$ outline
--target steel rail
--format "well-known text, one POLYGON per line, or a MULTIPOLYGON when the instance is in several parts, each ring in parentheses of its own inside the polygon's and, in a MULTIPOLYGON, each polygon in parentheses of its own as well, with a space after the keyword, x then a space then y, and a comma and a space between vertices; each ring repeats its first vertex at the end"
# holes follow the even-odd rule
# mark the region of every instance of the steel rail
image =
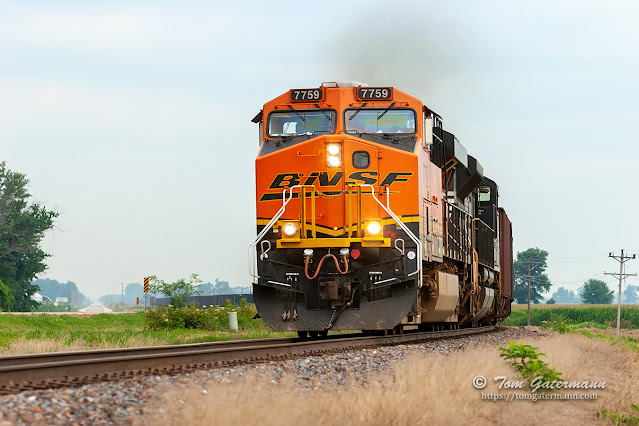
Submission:
POLYGON ((493 330, 495 326, 427 332, 416 332, 387 336, 337 335, 322 340, 308 340, 287 338, 231 341, 181 345, 68 352, 0 357, 0 394, 12 393, 22 390, 64 386, 108 380, 128 376, 177 372, 194 369, 263 361, 333 352, 372 346, 381 346, 474 334, 493 330))

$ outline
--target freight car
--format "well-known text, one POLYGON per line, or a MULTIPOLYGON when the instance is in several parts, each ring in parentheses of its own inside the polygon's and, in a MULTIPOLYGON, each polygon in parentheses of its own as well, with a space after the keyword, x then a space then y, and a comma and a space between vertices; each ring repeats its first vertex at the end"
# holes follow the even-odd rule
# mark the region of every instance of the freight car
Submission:
POLYGON ((441 117, 417 99, 393 87, 370 87, 358 82, 332 83, 309 89, 293 89, 268 102, 252 121, 259 124, 259 151, 256 161, 257 236, 249 248, 249 271, 253 277, 254 301, 260 316, 276 331, 297 331, 301 337, 324 335, 330 330, 360 330, 382 333, 398 333, 408 329, 440 330, 494 324, 508 316, 513 298, 512 227, 505 210, 499 206, 498 185, 484 174, 482 166, 451 133, 443 129, 441 117))

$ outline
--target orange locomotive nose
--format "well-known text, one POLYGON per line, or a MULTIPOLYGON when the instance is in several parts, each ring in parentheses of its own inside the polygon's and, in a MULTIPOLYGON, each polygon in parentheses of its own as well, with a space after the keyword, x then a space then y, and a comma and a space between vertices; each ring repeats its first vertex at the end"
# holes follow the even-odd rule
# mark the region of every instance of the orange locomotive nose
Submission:
MULTIPOLYGON (((365 191, 384 194, 389 187, 393 202, 405 209, 413 209, 407 215, 418 214, 418 207, 415 198, 405 195, 417 190, 416 167, 417 157, 408 153, 396 153, 383 157, 384 149, 371 142, 345 135, 324 135, 279 150, 277 153, 258 158, 256 162, 257 183, 258 218, 266 219, 274 216, 281 206, 284 190, 294 187, 307 187, 308 191, 313 190, 316 198, 315 205, 315 224, 325 234, 335 236, 345 233, 348 226, 358 226, 352 220, 357 216, 356 205, 352 202, 349 209, 349 191, 359 185, 366 185, 365 191)), ((366 197, 362 200, 361 211, 361 220, 387 217, 378 203, 366 197)), ((291 203, 283 219, 300 220, 302 212, 301 203, 291 203)))

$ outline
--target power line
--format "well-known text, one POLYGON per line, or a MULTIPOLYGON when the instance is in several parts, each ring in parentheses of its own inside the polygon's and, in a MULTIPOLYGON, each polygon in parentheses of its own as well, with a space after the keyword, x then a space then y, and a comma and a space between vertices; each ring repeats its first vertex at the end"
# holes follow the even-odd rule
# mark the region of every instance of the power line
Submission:
POLYGON ((592 259, 604 256, 608 254, 607 252, 603 252, 605 253, 601 253, 590 255, 581 256, 573 257, 557 257, 551 256, 548 258, 554 262, 561 261, 583 260, 592 259))
POLYGON ((593 276, 580 280, 568 282, 566 282, 552 281, 552 284, 559 284, 563 285, 579 283, 583 283, 588 280, 597 278, 603 276, 601 275, 605 275, 605 272, 601 272, 593 276))
POLYGON ((611 273, 605 273, 606 275, 610 275, 617 276, 619 279, 618 307, 617 325, 616 334, 616 338, 619 339, 620 326, 621 304, 622 285, 623 279, 628 276, 635 276, 638 274, 630 274, 624 273, 624 263, 629 260, 633 260, 637 257, 634 253, 631 258, 631 256, 624 256, 624 251, 622 248, 620 256, 616 256, 609 252, 609 257, 613 258, 620 263, 620 269, 619 274, 611 273))
POLYGON ((528 321, 527 325, 530 326, 530 310, 531 290, 531 278, 542 277, 544 275, 531 275, 531 269, 532 265, 538 265, 543 262, 536 261, 538 262, 530 261, 516 261, 517 264, 527 265, 528 273, 527 275, 523 276, 520 275, 519 278, 527 278, 528 284, 528 321))
POLYGON ((548 263, 553 265, 560 264, 593 264, 606 262, 608 261, 607 259, 597 260, 587 259, 583 259, 585 260, 571 261, 549 261, 548 263))

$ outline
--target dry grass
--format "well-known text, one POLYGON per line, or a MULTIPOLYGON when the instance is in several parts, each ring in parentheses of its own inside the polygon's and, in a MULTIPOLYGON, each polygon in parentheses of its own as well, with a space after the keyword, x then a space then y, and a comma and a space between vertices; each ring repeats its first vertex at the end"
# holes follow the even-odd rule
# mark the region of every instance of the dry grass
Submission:
POLYGON ((162 341, 138 338, 129 339, 124 345, 115 345, 105 341, 94 343, 90 343, 80 340, 69 342, 46 338, 42 339, 29 339, 21 338, 11 343, 9 346, 0 346, 0 356, 32 354, 62 352, 88 350, 109 349, 123 347, 137 347, 167 344, 167 341, 162 341))
MULTIPOLYGON (((611 337, 616 337, 616 327, 604 329, 594 328, 583 328, 580 330, 588 331, 595 334, 604 334, 611 337)), ((639 340, 639 329, 626 329, 620 328, 620 337, 627 337, 634 338, 639 340)))
POLYGON ((472 387, 472 378, 479 374, 488 378, 487 392, 499 392, 492 378, 503 374, 512 380, 520 380, 513 368, 499 357, 497 348, 473 348, 447 355, 432 354, 425 357, 415 356, 404 363, 396 365, 392 372, 368 380, 367 384, 353 383, 347 387, 319 387, 316 391, 295 383, 292 375, 275 385, 269 377, 233 377, 234 383, 212 383, 205 395, 200 387, 168 389, 157 406, 149 408, 157 417, 145 419, 147 424, 196 425, 221 424, 263 425, 350 424, 396 425, 413 424, 548 424, 611 424, 610 420, 601 418, 601 410, 629 414, 629 404, 639 402, 639 355, 635 352, 580 335, 568 334, 527 340, 548 355, 546 359, 550 365, 555 365, 567 380, 607 381, 609 387, 604 390, 570 390, 562 393, 597 393, 600 399, 592 401, 533 401, 495 402, 481 399, 481 392, 472 387))

